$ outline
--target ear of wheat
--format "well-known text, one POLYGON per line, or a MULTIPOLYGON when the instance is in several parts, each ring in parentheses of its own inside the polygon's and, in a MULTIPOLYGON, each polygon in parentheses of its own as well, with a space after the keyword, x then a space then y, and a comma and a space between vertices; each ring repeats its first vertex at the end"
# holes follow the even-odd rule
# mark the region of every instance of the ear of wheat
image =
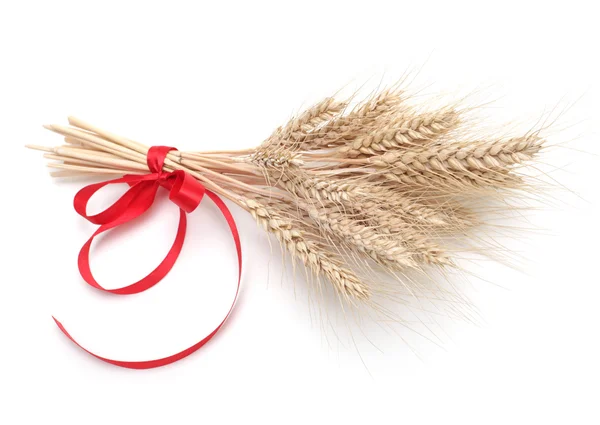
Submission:
MULTIPOLYGON (((388 89, 350 108, 349 102, 328 98, 314 105, 276 130, 256 148, 239 151, 170 152, 165 162, 164 171, 184 170, 204 184, 210 190, 228 199, 251 214, 260 226, 275 236, 285 250, 321 285, 328 281, 341 299, 352 304, 367 303, 381 287, 371 271, 393 275, 430 266, 445 268, 455 266, 453 249, 447 241, 468 239, 468 231, 480 222, 479 210, 470 208, 465 200, 488 193, 501 198, 526 187, 518 168, 525 166, 538 155, 545 142, 538 131, 505 138, 470 136, 469 122, 459 108, 449 107, 423 112, 408 104, 404 92, 388 89)), ((122 174, 143 174, 148 172, 146 157, 148 146, 113 134, 70 116, 69 126, 51 125, 45 127, 63 136, 66 143, 57 147, 27 146, 44 151, 55 177, 122 174)))

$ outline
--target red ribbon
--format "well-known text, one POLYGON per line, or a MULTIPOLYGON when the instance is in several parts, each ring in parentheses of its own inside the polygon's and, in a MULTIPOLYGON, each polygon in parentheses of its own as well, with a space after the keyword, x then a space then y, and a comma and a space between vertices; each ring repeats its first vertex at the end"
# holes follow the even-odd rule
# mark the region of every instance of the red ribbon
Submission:
POLYGON ((126 175, 120 178, 86 186, 77 193, 74 199, 75 210, 82 216, 99 227, 81 249, 78 259, 78 266, 82 277, 91 286, 102 291, 114 294, 125 295, 139 293, 153 286, 166 276, 176 261, 183 245, 187 224, 186 214, 195 210, 205 194, 215 203, 227 221, 235 243, 238 261, 238 281, 235 295, 231 307, 222 322, 209 334, 196 344, 176 354, 160 359, 145 361, 119 361, 98 356, 80 345, 67 331, 57 319, 53 317, 60 330, 74 343, 89 354, 105 362, 122 367, 136 369, 147 369, 163 366, 177 361, 188 356, 200 348, 214 336, 222 326, 232 311, 239 292, 242 267, 242 256, 238 230, 230 211, 221 199, 214 193, 208 190, 198 181, 183 171, 163 172, 162 169, 167 153, 175 148, 163 146, 150 147, 147 156, 147 163, 151 173, 144 175, 126 175), (104 232, 135 219, 148 210, 154 201, 157 191, 161 186, 169 190, 169 199, 180 208, 180 218, 176 238, 166 257, 152 272, 142 279, 128 286, 112 290, 106 289, 99 285, 91 273, 89 262, 89 251, 94 238, 104 232), (88 216, 86 212, 87 203, 95 193, 106 185, 127 183, 131 188, 111 206, 99 214, 88 216))

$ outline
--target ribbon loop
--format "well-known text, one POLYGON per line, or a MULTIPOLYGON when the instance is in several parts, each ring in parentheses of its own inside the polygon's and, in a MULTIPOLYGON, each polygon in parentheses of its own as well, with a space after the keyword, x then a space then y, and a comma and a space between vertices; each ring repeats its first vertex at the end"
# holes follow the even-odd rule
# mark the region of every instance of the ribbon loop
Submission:
POLYGON ((170 189, 169 198, 172 202, 176 204, 179 208, 187 213, 193 212, 198 206, 206 191, 205 187, 193 177, 181 170, 177 170, 172 173, 176 176, 170 189))
POLYGON ((212 338, 224 323, 232 310, 239 291, 241 272, 241 246, 236 224, 228 208, 217 195, 209 191, 197 180, 182 170, 167 172, 162 171, 167 154, 176 148, 164 146, 155 146, 148 149, 147 162, 150 173, 145 175, 126 175, 120 178, 90 185, 83 188, 74 196, 74 207, 77 213, 91 222, 100 226, 82 247, 78 259, 78 265, 81 276, 91 286, 102 291, 114 294, 125 295, 139 293, 153 286, 165 277, 174 265, 182 249, 187 227, 186 213, 190 213, 197 208, 205 194, 215 203, 227 221, 235 243, 238 260, 238 282, 235 297, 228 313, 216 329, 198 343, 182 352, 162 359, 139 362, 126 362, 108 359, 92 353, 77 343, 58 320, 54 319, 59 328, 68 338, 85 351, 99 359, 118 366, 139 369, 153 368, 174 362, 194 352, 212 338), (169 190, 169 199, 180 208, 180 218, 175 240, 165 258, 150 274, 133 284, 117 289, 106 289, 99 285, 92 275, 89 263, 89 252, 94 238, 104 232, 137 218, 149 209, 153 203, 158 190, 161 186, 169 190), (112 205, 105 210, 95 215, 87 215, 87 205, 92 196, 98 191, 109 184, 123 184, 127 184, 131 187, 112 205))

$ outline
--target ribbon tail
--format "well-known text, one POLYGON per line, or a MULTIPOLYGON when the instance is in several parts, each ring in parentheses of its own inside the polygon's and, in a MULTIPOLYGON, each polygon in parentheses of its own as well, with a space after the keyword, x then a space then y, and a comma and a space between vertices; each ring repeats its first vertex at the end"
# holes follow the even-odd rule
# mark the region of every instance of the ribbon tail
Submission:
POLYGON ((81 349, 90 355, 104 362, 120 367, 132 369, 149 369, 164 366, 173 363, 186 357, 195 352, 209 341, 216 334, 226 321, 227 317, 209 334, 200 341, 192 346, 182 351, 167 357, 153 360, 141 361, 123 361, 106 358, 98 355, 92 352, 84 347, 74 339, 59 320, 52 316, 53 319, 58 327, 65 336, 81 349))
MULTIPOLYGON (((53 316, 52 317, 58 327, 64 335, 85 352, 102 361, 120 367, 134 369, 149 369, 164 366, 173 363, 186 357, 195 352, 209 341, 220 329, 224 324, 230 315, 235 305, 240 290, 242 267, 242 255, 240 238, 236 223, 230 211, 226 205, 217 195, 207 190, 206 193, 219 209, 226 220, 234 241, 237 255, 238 265, 238 276, 235 294, 231 305, 225 316, 218 326, 206 336, 198 342, 191 346, 175 354, 160 359, 141 361, 123 361, 111 359, 97 355, 84 347, 74 339, 66 329, 62 323, 53 316)), ((185 213, 181 211, 181 216, 185 219, 185 213)), ((185 234, 185 220, 184 222, 184 228, 181 234, 185 234)))

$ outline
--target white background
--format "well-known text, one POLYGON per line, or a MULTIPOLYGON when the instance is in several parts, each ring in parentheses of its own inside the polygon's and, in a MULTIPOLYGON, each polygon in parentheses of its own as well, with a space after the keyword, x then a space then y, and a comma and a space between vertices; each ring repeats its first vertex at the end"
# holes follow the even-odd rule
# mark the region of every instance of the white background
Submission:
MULTIPOLYGON (((599 424, 599 233, 598 90, 597 12, 591 1, 412 2, 375 2, 163 2, 2 2, 0 9, 0 132, 3 161, 0 248, 0 424, 273 423, 478 423, 558 423, 599 424), (59 145, 61 139, 41 128, 43 123, 64 123, 70 114, 147 144, 169 144, 184 149, 250 148, 302 107, 344 86, 377 85, 382 76, 392 81, 412 67, 420 69, 418 80, 430 92, 462 93, 479 88, 494 100, 492 118, 534 120, 550 109, 564 110, 560 124, 573 129, 555 134, 564 149, 550 151, 541 161, 562 168, 551 175, 570 190, 558 188, 550 193, 551 205, 533 214, 531 223, 545 231, 523 233, 523 272, 485 263, 462 288, 472 299, 482 318, 477 324, 440 319, 444 334, 438 345, 407 332, 370 335, 381 352, 361 340, 355 345, 338 343, 319 323, 305 299, 301 277, 294 282, 283 271, 278 246, 270 243, 245 212, 235 208, 245 254, 243 287, 235 313, 215 339, 194 355, 169 367, 146 371, 132 371, 106 365, 81 352, 60 334, 49 316, 56 315, 87 347, 112 358, 139 360, 167 355, 195 342, 215 324, 226 310, 235 286, 234 250, 223 222, 207 201, 191 217, 185 249, 172 273, 154 289, 132 297, 105 296, 84 285, 76 270, 77 251, 94 229, 72 210, 72 197, 83 182, 52 181, 40 153, 24 150, 24 144, 59 145)), ((164 254, 176 228, 176 209, 167 202, 159 202, 143 221, 97 245, 91 262, 99 281, 109 287, 121 286, 148 272, 164 254)), ((96 210, 110 201, 109 195, 94 202, 96 210)))

